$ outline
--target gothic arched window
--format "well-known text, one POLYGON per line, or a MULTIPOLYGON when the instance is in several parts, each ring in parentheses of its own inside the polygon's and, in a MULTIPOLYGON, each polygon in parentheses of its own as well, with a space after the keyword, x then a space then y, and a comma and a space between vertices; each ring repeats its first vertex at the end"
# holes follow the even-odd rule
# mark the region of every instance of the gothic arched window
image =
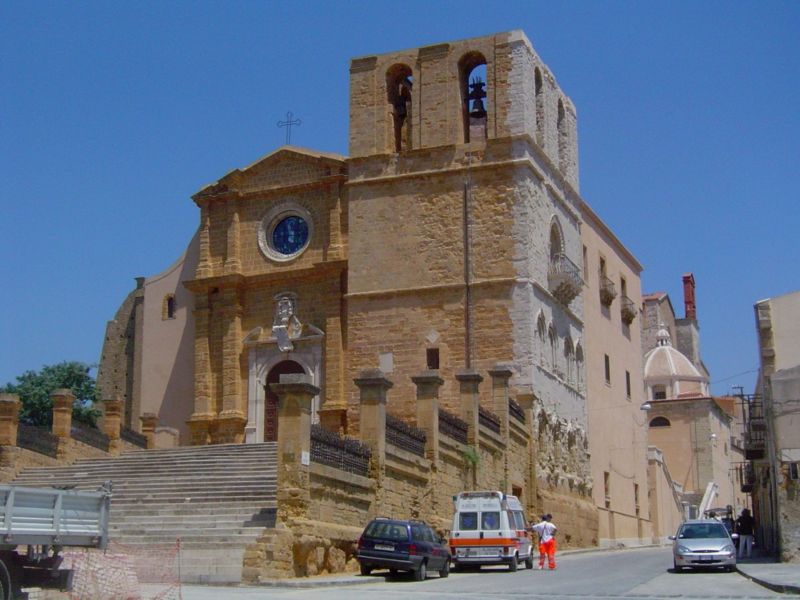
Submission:
POLYGON ((412 98, 413 77, 411 68, 404 64, 395 64, 386 71, 387 99, 391 107, 393 126, 394 151, 399 152, 411 149, 412 145, 411 134, 412 98))
POLYGON ((461 93, 464 134, 464 142, 477 141, 487 138, 488 99, 487 63, 486 59, 480 52, 469 52, 462 57, 459 62, 459 77, 461 93))

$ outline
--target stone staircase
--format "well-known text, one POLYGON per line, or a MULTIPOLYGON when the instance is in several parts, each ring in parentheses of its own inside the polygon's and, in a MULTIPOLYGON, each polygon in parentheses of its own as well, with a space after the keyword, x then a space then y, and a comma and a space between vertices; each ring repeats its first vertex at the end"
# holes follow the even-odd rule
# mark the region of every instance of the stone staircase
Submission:
POLYGON ((177 537, 181 540, 181 578, 183 582, 236 583, 241 581, 244 550, 268 528, 274 527, 276 510, 276 443, 257 444, 233 444, 138 451, 124 454, 117 458, 82 460, 70 466, 26 469, 17 477, 13 484, 39 487, 72 486, 77 490, 95 490, 107 480, 113 483, 109 532, 111 541, 131 548, 132 552, 146 553, 149 546, 175 544, 177 537))

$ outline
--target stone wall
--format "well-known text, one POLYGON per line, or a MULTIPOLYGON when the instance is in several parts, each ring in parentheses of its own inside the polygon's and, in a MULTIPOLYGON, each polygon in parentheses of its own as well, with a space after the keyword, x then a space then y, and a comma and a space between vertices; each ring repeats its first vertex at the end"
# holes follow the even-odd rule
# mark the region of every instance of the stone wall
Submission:
POLYGON ((392 444, 386 439, 386 412, 392 384, 380 370, 366 371, 355 381, 360 391, 359 437, 372 451, 368 478, 319 464, 303 462, 301 457, 310 455, 309 425, 311 400, 319 390, 300 375, 282 376, 281 383, 272 386, 281 399, 278 447, 278 499, 277 524, 247 550, 243 579, 254 582, 270 577, 294 577, 355 568, 356 540, 371 517, 425 520, 444 536, 452 527, 453 497, 461 491, 479 489, 517 493, 532 521, 540 512, 552 512, 562 534, 562 547, 589 546, 597 544, 597 516, 587 478, 585 436, 581 430, 540 410, 536 419, 533 396, 517 398, 525 423, 509 415, 509 368, 499 365, 490 370, 492 403, 483 409, 494 414, 492 427, 480 422, 480 376, 475 373, 460 374, 459 414, 468 423, 467 444, 439 431, 439 392, 445 381, 433 370, 415 376, 417 414, 412 424, 427 434, 423 456, 392 444), (548 451, 537 454, 538 435, 548 443, 548 451))

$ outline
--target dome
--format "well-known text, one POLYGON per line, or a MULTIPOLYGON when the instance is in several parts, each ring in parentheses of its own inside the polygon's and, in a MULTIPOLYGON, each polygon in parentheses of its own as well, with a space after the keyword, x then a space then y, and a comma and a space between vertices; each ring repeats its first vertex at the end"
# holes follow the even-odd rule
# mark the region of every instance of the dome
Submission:
POLYGON ((671 345, 670 333, 663 324, 657 334, 657 346, 644 355, 644 375, 645 383, 649 385, 658 384, 670 384, 672 397, 687 395, 707 395, 707 379, 685 355, 671 345), (684 381, 684 385, 679 384, 684 381))

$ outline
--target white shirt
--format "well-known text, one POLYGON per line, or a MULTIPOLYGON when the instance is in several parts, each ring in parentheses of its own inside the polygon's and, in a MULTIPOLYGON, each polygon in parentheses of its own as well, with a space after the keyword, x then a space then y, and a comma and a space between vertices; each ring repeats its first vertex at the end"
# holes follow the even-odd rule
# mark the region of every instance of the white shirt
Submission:
POLYGON ((553 538, 553 535, 557 529, 555 525, 548 521, 543 521, 531 527, 539 536, 541 542, 546 542, 553 538))

